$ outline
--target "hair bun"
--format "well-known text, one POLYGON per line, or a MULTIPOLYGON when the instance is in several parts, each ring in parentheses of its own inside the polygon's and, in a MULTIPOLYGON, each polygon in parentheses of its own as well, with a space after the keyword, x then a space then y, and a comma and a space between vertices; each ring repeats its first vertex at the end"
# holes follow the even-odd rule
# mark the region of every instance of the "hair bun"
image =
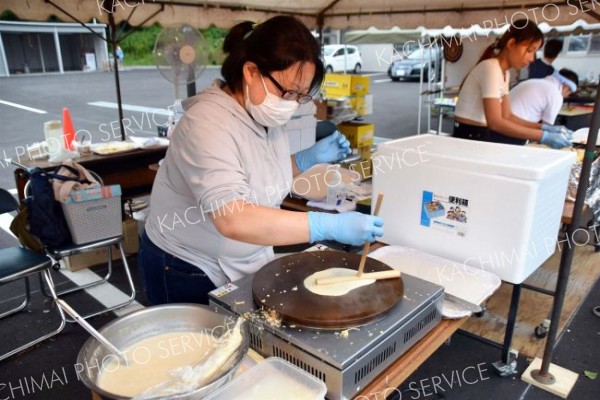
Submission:
POLYGON ((226 37, 223 44, 223 51, 226 53, 231 53, 234 49, 242 44, 244 39, 251 33, 254 25, 254 23, 250 21, 244 21, 234 26, 230 31, 226 37))

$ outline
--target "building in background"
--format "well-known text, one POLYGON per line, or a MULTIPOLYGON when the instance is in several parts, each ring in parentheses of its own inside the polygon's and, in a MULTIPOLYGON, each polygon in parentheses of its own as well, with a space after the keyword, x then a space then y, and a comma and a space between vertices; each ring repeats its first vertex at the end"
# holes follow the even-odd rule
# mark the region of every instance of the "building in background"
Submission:
POLYGON ((556 69, 567 68, 576 72, 579 76, 580 80, 598 83, 600 72, 600 34, 596 33, 595 34, 587 33, 589 34, 570 35, 565 37, 563 49, 553 65, 556 69))
POLYGON ((106 24, 86 24, 85 27, 77 23, 53 23, 0 21, 0 76, 6 76, 31 73, 48 73, 52 72, 63 73, 67 71, 105 70, 108 66, 108 50, 106 42, 106 24))

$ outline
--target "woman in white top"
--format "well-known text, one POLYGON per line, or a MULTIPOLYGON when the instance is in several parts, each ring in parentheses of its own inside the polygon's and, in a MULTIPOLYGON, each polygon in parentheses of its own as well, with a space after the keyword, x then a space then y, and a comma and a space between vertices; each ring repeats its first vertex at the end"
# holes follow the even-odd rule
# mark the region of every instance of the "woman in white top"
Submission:
POLYGON ((527 19, 515 21, 497 42, 488 47, 477 64, 469 73, 461 86, 455 112, 455 127, 453 136, 459 138, 513 144, 523 144, 528 140, 539 141, 553 148, 560 148, 572 145, 570 141, 561 131, 561 127, 529 122, 518 117, 512 113, 509 95, 509 68, 523 69, 534 60, 536 51, 543 45, 543 35, 535 23, 527 19))
POLYGON ((288 137, 282 128, 301 104, 312 100, 311 94, 320 88, 324 74, 319 45, 308 29, 294 17, 278 16, 259 24, 243 22, 233 27, 224 41, 224 50, 228 55, 221 70, 224 81, 218 80, 213 86, 184 102, 185 113, 174 131, 166 157, 160 168, 153 186, 150 211, 142 237, 138 261, 148 300, 152 304, 179 302, 207 303, 209 290, 254 272, 274 258, 272 246, 331 240, 347 244, 359 245, 383 235, 382 220, 378 217, 352 212, 341 214, 284 211, 278 208, 291 187, 293 177, 318 163, 335 162, 350 153, 349 142, 338 131, 318 142, 312 147, 290 156, 288 137))

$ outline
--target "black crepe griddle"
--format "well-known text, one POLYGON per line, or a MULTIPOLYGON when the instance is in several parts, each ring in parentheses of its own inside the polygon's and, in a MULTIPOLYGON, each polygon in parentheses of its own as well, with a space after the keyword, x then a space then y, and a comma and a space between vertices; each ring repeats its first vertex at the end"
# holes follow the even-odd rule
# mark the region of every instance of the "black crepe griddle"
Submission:
MULTIPOLYGON (((275 310, 285 323, 320 329, 344 329, 364 325, 381 318, 403 299, 404 289, 402 278, 379 280, 372 284, 354 289, 342 296, 325 296, 312 293, 304 287, 304 280, 313 273, 332 268, 345 268, 357 270, 359 265, 361 256, 357 254, 334 251, 315 251, 298 253, 282 257, 272 261, 260 269, 254 276, 252 284, 253 297, 256 304, 269 310, 275 310)), ((391 268, 379 261, 367 257, 364 273, 390 270, 391 268)))

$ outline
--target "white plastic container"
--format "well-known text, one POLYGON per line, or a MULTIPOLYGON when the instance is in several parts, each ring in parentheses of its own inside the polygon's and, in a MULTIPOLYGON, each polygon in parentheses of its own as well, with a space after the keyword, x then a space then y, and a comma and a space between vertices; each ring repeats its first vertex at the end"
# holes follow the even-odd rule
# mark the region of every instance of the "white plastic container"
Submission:
POLYGON ((575 152, 480 142, 433 135, 419 135, 380 144, 373 162, 373 193, 383 192, 385 196, 380 214, 385 223, 383 242, 415 248, 494 273, 506 282, 521 283, 554 253, 566 192, 570 168, 575 161, 575 152))
POLYGON ((327 390, 325 383, 301 369, 277 357, 270 357, 234 379, 217 391, 208 396, 205 400, 279 400, 287 398, 297 400, 323 400, 327 390))
POLYGON ((62 122, 59 120, 53 120, 44 122, 44 134, 47 146, 47 151, 50 156, 54 156, 64 147, 63 144, 64 141, 63 136, 62 122))

